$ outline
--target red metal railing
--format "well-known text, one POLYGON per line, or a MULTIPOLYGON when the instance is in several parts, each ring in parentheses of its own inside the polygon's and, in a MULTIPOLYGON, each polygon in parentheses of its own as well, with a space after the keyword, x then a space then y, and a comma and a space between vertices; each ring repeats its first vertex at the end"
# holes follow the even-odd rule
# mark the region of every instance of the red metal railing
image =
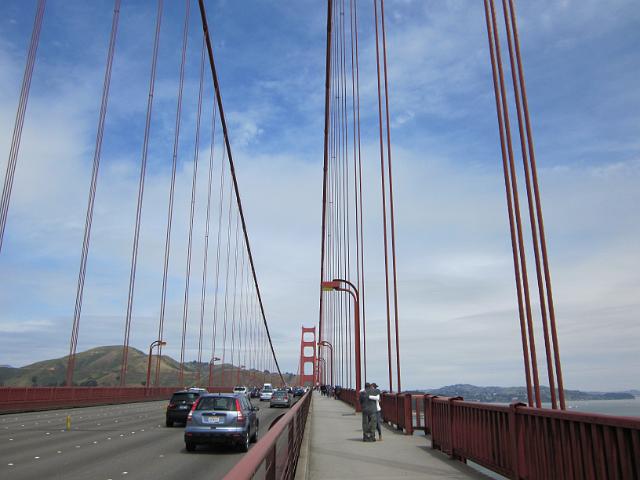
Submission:
POLYGON ((357 410, 359 410, 358 405, 358 396, 357 392, 353 389, 345 389, 343 388, 336 392, 336 397, 339 399, 355 408, 357 410))
POLYGON ((383 419, 410 434, 416 429, 431 435, 432 447, 462 461, 470 460, 502 475, 517 479, 640 479, 640 419, 546 409, 530 408, 520 403, 511 406, 466 402, 462 398, 439 397, 431 395, 383 394, 383 419))
POLYGON ((305 394, 263 437, 235 466, 224 478, 228 480, 261 479, 269 480, 278 479, 290 479, 294 476, 312 396, 311 391, 305 394))
MULTIPOLYGON (((182 389, 182 387, 154 387, 150 388, 140 387, 0 387, 0 413, 18 412, 88 406, 95 405, 125 403, 168 399, 174 391, 182 389)), ((207 389, 213 393, 218 392, 231 391, 232 387, 214 387, 207 389)))

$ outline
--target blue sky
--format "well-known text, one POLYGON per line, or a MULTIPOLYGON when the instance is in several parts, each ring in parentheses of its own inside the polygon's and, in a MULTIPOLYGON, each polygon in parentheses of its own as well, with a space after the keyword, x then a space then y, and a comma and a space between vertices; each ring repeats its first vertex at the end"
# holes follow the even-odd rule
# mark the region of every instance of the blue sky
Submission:
MULTIPOLYGON (((398 247, 403 386, 432 387, 453 383, 523 385, 522 365, 496 120, 482 1, 386 1, 398 247)), ((518 1, 518 15, 547 232, 566 388, 603 389, 638 388, 640 259, 638 214, 640 174, 640 9, 634 0, 594 1, 518 1)), ((322 1, 247 1, 207 1, 225 109, 265 305, 280 361, 285 370, 295 371, 300 326, 317 322, 326 6, 322 1)), ((101 85, 113 5, 111 1, 92 2, 49 0, 35 69, 3 251, 0 256, 0 364, 21 365, 67 353, 101 85)), ((102 344, 121 344, 139 163, 155 17, 155 1, 123 1, 78 350, 102 344)), ((184 2, 165 1, 131 344, 144 350, 157 326, 164 233, 184 2)), ((370 371, 376 379, 386 378, 380 201, 376 145, 375 51, 371 2, 359 2, 362 121, 366 217, 370 371)), ((177 332, 181 311, 201 39, 197 6, 192 4, 169 294, 170 332, 177 332)), ((0 4, 0 153, 0 170, 4 172, 36 1, 8 0, 0 4)), ((196 213, 194 266, 202 260, 205 175, 200 175, 196 213)), ((199 279, 193 275, 191 316, 199 312, 199 279)))

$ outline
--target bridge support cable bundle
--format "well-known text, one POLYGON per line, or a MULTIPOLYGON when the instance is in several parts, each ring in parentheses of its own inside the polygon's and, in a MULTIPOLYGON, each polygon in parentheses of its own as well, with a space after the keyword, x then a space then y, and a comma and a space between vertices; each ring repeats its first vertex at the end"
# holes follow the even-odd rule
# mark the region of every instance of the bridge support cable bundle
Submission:
POLYGON ((46 0, 38 0, 34 22, 21 89, 13 132, 0 205, 0 252, 2 249, 3 241, 14 178, 24 122, 32 78, 46 4, 46 0))
MULTIPOLYGON (((544 228, 533 141, 517 27, 514 0, 501 0, 507 38, 514 97, 516 108, 530 223, 545 349, 552 408, 566 408, 549 266, 544 228)), ((541 401, 531 301, 527 270, 527 264, 518 191, 517 176, 508 104, 500 46, 495 0, 484 0, 484 5, 501 149, 514 267, 527 390, 529 406, 541 407, 541 401)))
MULTIPOLYGON (((325 90, 325 114, 321 250, 321 286, 318 335, 320 344, 326 342, 332 349, 319 349, 316 382, 328 382, 327 370, 335 374, 335 383, 353 388, 354 364, 359 364, 366 375, 366 339, 363 201, 359 87, 360 83, 358 21, 357 1, 348 0, 348 13, 346 9, 346 0, 329 0, 327 6, 327 47, 325 90), (338 280, 352 285, 358 301, 350 304, 350 297, 323 294, 323 288, 338 280), (352 256, 355 252, 355 277, 352 282, 352 256), (356 321, 351 308, 357 308, 357 314, 362 323, 356 321), (357 337, 361 325, 363 336, 362 341, 357 337), (364 353, 364 362, 359 356, 361 349, 364 353)), ((375 22, 376 59, 378 90, 378 132, 380 151, 380 165, 384 251, 389 389, 393 389, 395 372, 397 387, 401 389, 395 226, 393 196, 386 39, 384 20, 384 1, 374 0, 373 5, 373 18, 375 22), (377 34, 381 27, 382 35, 377 34), (392 329, 392 311, 394 324, 392 329)), ((358 370, 355 376, 360 377, 363 372, 358 370)))

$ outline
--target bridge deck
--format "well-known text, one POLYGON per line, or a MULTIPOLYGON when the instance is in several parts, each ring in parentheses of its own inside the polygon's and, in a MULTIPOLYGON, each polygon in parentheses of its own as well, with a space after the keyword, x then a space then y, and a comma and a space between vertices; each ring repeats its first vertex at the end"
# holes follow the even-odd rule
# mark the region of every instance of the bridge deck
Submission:
POLYGON ((383 442, 367 443, 362 442, 361 417, 349 406, 342 402, 322 396, 315 392, 307 424, 309 445, 307 451, 303 451, 298 466, 296 480, 373 478, 440 479, 486 479, 490 478, 462 463, 451 460, 440 452, 431 450, 429 440, 421 435, 407 436, 389 427, 383 427, 383 442))

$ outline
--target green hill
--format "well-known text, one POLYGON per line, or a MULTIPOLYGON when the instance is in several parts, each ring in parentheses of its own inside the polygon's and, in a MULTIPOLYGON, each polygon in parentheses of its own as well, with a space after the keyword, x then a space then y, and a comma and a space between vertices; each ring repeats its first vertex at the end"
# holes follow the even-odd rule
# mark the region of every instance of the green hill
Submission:
MULTIPOLYGON (((85 386, 119 386, 122 355, 122 346, 102 346, 76 354, 74 385, 85 386)), ((36 386, 64 386, 67 362, 67 356, 39 362, 19 368, 0 367, 0 386, 15 386, 19 387, 36 386)), ((225 383, 230 384, 238 383, 247 385, 260 384, 264 381, 276 383, 278 376, 272 373, 264 373, 253 370, 240 370, 229 364, 224 364, 225 383)), ((130 347, 128 357, 127 386, 143 386, 146 379, 148 356, 141 351, 130 347)), ((187 362, 184 367, 184 385, 207 384, 210 369, 207 363, 187 362), (196 383, 198 368, 201 372, 201 381, 196 383)), ((170 386, 178 385, 178 379, 180 364, 169 356, 163 356, 160 369, 161 385, 170 386)), ((216 365, 213 371, 214 384, 220 384, 222 366, 216 365)), ((287 383, 294 383, 295 374, 283 374, 287 383)), ((153 369, 156 356, 151 363, 153 369)))

